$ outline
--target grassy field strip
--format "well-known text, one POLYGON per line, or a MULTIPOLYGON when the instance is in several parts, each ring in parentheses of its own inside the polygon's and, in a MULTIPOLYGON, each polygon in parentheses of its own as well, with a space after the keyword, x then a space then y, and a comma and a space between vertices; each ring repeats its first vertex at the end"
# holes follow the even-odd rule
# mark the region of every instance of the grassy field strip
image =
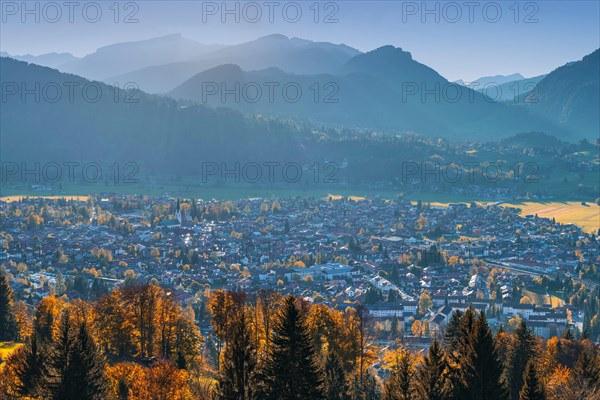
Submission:
POLYGON ((564 301, 556 296, 537 293, 529 290, 523 290, 522 293, 525 296, 529 297, 530 300, 535 304, 541 305, 546 304, 551 304, 552 307, 558 307, 564 305, 564 301))
POLYGON ((61 196, 42 196, 34 195, 30 196, 18 195, 8 196, 0 197, 0 200, 10 203, 11 202, 18 201, 26 197, 35 198, 42 198, 52 200, 60 199, 64 198, 68 200, 83 201, 87 201, 89 198, 89 196, 83 196, 77 195, 73 196, 69 195, 61 196))
POLYGON ((521 215, 533 215, 537 214, 539 217, 554 218, 561 223, 571 223, 582 227, 586 232, 595 233, 600 229, 600 206, 593 203, 587 203, 587 205, 583 205, 579 202, 526 202, 517 204, 505 203, 502 204, 509 207, 521 208, 521 215))

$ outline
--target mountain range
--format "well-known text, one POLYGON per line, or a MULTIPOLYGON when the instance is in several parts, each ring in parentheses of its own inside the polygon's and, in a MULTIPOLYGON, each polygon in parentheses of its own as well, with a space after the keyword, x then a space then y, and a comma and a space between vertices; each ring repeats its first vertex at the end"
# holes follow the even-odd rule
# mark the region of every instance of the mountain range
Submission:
POLYGON ((462 80, 460 80, 453 82, 464 86, 468 86, 476 89, 481 87, 485 85, 499 85, 510 82, 525 79, 525 77, 519 73, 515 73, 508 75, 503 75, 485 76, 477 79, 468 83, 468 84, 462 80))
POLYGON ((66 63, 78 60, 78 58, 73 55, 69 53, 49 53, 36 56, 28 54, 24 55, 11 55, 5 52, 0 52, 0 57, 10 57, 18 60, 36 64, 53 68, 56 68, 66 63))
MULTIPOLYGON (((229 108, 256 115, 342 128, 373 129, 392 133, 409 132, 457 140, 486 140, 529 131, 544 132, 569 140, 577 140, 583 137, 594 139, 598 136, 598 50, 580 61, 570 63, 544 76, 514 80, 523 76, 519 74, 479 78, 479 82, 503 81, 499 87, 506 98, 492 98, 446 79, 433 69, 415 60, 409 52, 393 46, 386 46, 364 53, 345 45, 311 41, 279 35, 271 35, 234 46, 204 45, 175 34, 143 41, 112 44, 80 59, 67 55, 30 56, 24 61, 38 63, 59 63, 61 58, 70 60, 55 67, 61 71, 69 71, 79 77, 113 83, 135 82, 146 93, 162 93, 176 100, 174 107, 196 108, 194 104, 218 108, 229 108), (531 103, 532 93, 512 99, 506 95, 518 85, 518 93, 523 93, 537 83, 534 91, 538 101, 531 103), (300 89, 302 95, 290 100, 289 87, 293 93, 300 89), (257 88, 263 92, 256 97, 257 88)), ((21 68, 30 71, 29 81, 36 81, 36 70, 27 69, 25 64, 14 64, 9 71, 18 74, 21 68)), ((53 71, 63 81, 72 76, 53 71)), ((157 96, 159 105, 172 100, 157 96)), ((15 106, 14 111, 18 114, 28 107, 15 106)), ((144 102, 156 97, 143 93, 144 102)), ((2 80, 13 80, 10 73, 3 75, 2 80)))
POLYGON ((361 53, 357 50, 342 44, 338 45, 324 42, 316 42, 274 34, 234 46, 229 46, 179 62, 173 62, 162 65, 154 65, 134 70, 124 74, 110 77, 106 82, 135 82, 141 89, 150 93, 166 93, 196 74, 203 71, 225 64, 235 64, 246 70, 256 70, 270 68, 278 68, 289 73, 298 74, 313 74, 333 72, 339 69, 352 57, 361 53))
POLYGON ((206 45, 184 38, 179 34, 174 34, 142 41, 119 43, 99 48, 93 53, 59 66, 58 69, 64 72, 73 73, 94 80, 101 80, 109 83, 126 81, 119 80, 113 81, 111 77, 153 65, 160 65, 187 60, 220 49, 222 45, 206 45))
POLYGON ((427 135, 459 139, 479 140, 529 131, 542 131, 565 137, 577 135, 570 127, 539 117, 529 109, 495 101, 478 92, 463 86, 449 82, 433 69, 414 60, 409 52, 389 45, 352 57, 337 72, 317 75, 299 75, 272 68, 256 71, 245 71, 237 65, 223 65, 197 74, 168 93, 173 98, 187 100, 216 107, 230 107, 241 111, 314 121, 335 126, 370 128, 393 131, 416 132, 427 135), (298 101, 287 101, 281 92, 275 91, 275 98, 271 99, 265 93, 268 82, 277 82, 281 88, 288 84, 294 84, 301 88, 303 95, 298 101), (255 86, 263 89, 263 93, 256 102, 251 96, 243 97, 244 89, 251 89, 255 86), (240 96, 226 95, 226 90, 235 88, 237 83, 240 96), (320 95, 315 98, 317 89, 320 95))
POLYGON ((483 77, 477 79, 467 84, 462 80, 455 81, 454 83, 469 87, 487 96, 496 101, 504 101, 509 102, 514 101, 521 95, 534 89, 537 84, 546 76, 546 74, 527 78, 518 73, 508 75, 499 75, 483 77))

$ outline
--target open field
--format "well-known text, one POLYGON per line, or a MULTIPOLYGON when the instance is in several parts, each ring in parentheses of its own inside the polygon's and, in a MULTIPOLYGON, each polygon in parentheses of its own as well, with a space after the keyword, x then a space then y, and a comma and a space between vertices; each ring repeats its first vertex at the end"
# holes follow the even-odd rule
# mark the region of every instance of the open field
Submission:
POLYGON ((48 196, 40 195, 42 196, 35 195, 31 196, 17 195, 8 196, 0 197, 1 201, 11 202, 18 201, 26 197, 36 197, 54 200, 61 198, 65 198, 68 200, 83 201, 87 201, 89 198, 89 196, 83 196, 79 195, 71 196, 60 196, 56 195, 52 196, 48 196))
POLYGON ((554 218, 559 222, 564 223, 572 223, 581 227, 586 231, 596 233, 600 227, 600 206, 593 203, 588 203, 584 206, 579 202, 526 202, 522 203, 502 203, 506 206, 519 208, 522 210, 520 215, 533 215, 537 214, 539 217, 554 218))
POLYGON ((540 305, 547 304, 551 304, 552 307, 558 307, 564 305, 564 301, 556 296, 537 293, 529 290, 522 290, 522 294, 530 298, 534 304, 540 305))
POLYGON ((13 352, 23 345, 19 343, 9 342, 0 342, 0 367, 1 367, 5 359, 10 356, 13 352))

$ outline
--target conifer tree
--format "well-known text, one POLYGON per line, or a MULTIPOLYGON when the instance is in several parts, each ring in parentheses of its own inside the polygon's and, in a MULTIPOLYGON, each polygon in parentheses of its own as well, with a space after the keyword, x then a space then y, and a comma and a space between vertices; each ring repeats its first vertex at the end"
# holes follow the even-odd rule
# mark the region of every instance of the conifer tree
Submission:
POLYGON ((467 373, 465 381, 466 385, 465 394, 460 398, 478 400, 501 400, 506 398, 507 394, 501 381, 502 375, 502 370, 497 351, 494 344, 494 340, 484 312, 482 312, 475 323, 474 330, 470 336, 470 344, 467 356, 460 367, 467 373))
POLYGON ((105 390, 106 384, 104 374, 104 362, 97 349, 85 325, 81 324, 76 333, 68 309, 62 314, 58 338, 54 343, 48 358, 48 367, 46 378, 49 399, 57 400, 100 400, 105 398, 105 390))
POLYGON ((415 398, 419 400, 445 400, 449 398, 449 389, 447 377, 447 362, 444 353, 436 339, 430 347, 428 355, 424 357, 423 361, 417 369, 415 376, 415 387, 416 389, 415 398))
POLYGON ((286 296, 283 307, 280 311, 278 320, 275 325, 271 342, 270 358, 265 374, 268 398, 272 399, 283 400, 312 399, 317 400, 323 399, 321 371, 317 363, 316 354, 304 318, 303 312, 293 296, 286 296))
POLYGON ((591 397, 594 394, 600 393, 600 357, 594 347, 585 347, 579 356, 573 368, 573 383, 579 398, 591 397))
POLYGON ((367 369, 361 374, 357 372, 352 379, 352 386, 350 392, 350 400, 381 400, 382 392, 379 384, 371 369, 367 369))
POLYGON ((452 314, 450 319, 446 327, 446 331, 444 337, 444 344, 447 352, 449 353, 454 351, 458 346, 458 338, 460 330, 460 324, 461 318, 463 314, 460 310, 455 310, 452 314))
POLYGON ((14 293, 4 273, 0 272, 0 341, 9 341, 16 340, 18 331, 13 308, 14 300, 14 293))
POLYGON ((324 369, 324 394, 326 400, 350 400, 349 392, 349 388, 346 376, 341 359, 339 357, 332 349, 327 356, 324 369))
POLYGON ((518 400, 523 384, 523 379, 527 365, 534 354, 536 343, 536 338, 527 327, 523 319, 514 331, 514 341, 508 351, 507 364, 504 378, 508 385, 510 392, 510 398, 514 400, 518 400))
POLYGON ((48 369, 45 378, 45 385, 48 390, 48 395, 51 400, 69 400, 78 398, 78 389, 70 379, 67 374, 71 369, 72 356, 75 346, 75 342, 72 324, 71 324, 69 311, 66 309, 61 318, 59 329, 59 333, 49 352, 48 359, 48 369))
POLYGON ((468 391, 469 380, 474 374, 474 365, 468 361, 472 353, 472 338, 476 321, 474 311, 470 306, 461 317, 453 351, 447 353, 449 368, 450 380, 452 383, 452 395, 457 399, 464 399, 469 396, 468 391))
POLYGON ((459 327, 459 331, 457 337, 457 346, 456 350, 458 353, 459 358, 462 358, 468 354, 470 346, 471 337, 475 327, 476 318, 474 310, 470 306, 462 316, 459 327))
POLYGON ((42 394, 42 378, 45 373, 45 367, 44 348, 36 334, 33 334, 29 339, 28 343, 19 350, 15 358, 15 362, 13 367, 16 376, 15 385, 15 390, 18 395, 25 397, 36 397, 42 394))
POLYGON ((539 379, 533 362, 531 360, 527 366, 524 378, 523 386, 520 392, 519 400, 547 400, 542 384, 539 379))
POLYGON ((92 337, 84 322, 79 326, 71 359, 71 367, 68 379, 74 381, 74 383, 79 389, 79 399, 86 400, 101 400, 105 399, 106 388, 105 367, 104 359, 96 346, 92 337))

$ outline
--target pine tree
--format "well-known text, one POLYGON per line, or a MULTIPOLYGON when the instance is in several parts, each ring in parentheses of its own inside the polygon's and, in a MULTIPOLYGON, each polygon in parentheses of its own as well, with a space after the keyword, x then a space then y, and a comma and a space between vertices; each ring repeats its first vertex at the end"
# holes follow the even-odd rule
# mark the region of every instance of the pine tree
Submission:
POLYGON ((519 400, 546 400, 546 396, 542 384, 539 379, 533 362, 530 361, 527 366, 526 371, 524 377, 524 381, 523 386, 520 392, 519 400))
POLYGON ((48 390, 48 397, 53 400, 73 400, 78 398, 78 389, 69 378, 68 373, 71 369, 71 360, 75 343, 72 324, 71 324, 69 311, 66 309, 61 318, 58 337, 53 344, 48 356, 48 369, 45 376, 45 385, 48 390))
POLYGON ((468 362, 473 350, 472 347, 472 339, 476 321, 474 311, 470 306, 461 317, 457 335, 456 334, 455 345, 452 352, 447 353, 451 367, 449 368, 450 380, 452 383, 452 394, 454 398, 463 400, 469 396, 468 388, 469 384, 469 379, 475 375, 474 367, 473 363, 468 362))
POLYGON ((287 296, 273 331, 271 343, 270 359, 265 374, 268 397, 272 399, 283 400, 311 399, 318 400, 323 399, 321 371, 317 363, 316 355, 304 318, 303 313, 293 296, 287 296))
POLYGON ((456 350, 458 353, 459 358, 462 358, 468 354, 470 346, 470 342, 475 326, 476 319, 474 310, 470 306, 462 316, 460 322, 459 329, 457 337, 457 345, 456 350))
POLYGON ((13 307, 14 301, 14 294, 4 273, 0 272, 0 341, 11 341, 16 340, 18 331, 15 319, 13 307))
POLYGON ((447 378, 447 362, 444 353, 436 339, 430 347, 428 355, 424 357, 423 361, 417 369, 415 379, 416 394, 415 398, 419 400, 446 400, 449 396, 449 390, 447 378))
POLYGON ((501 381, 502 373, 501 364, 494 344, 494 340, 484 312, 482 312, 477 320, 475 324, 473 333, 470 336, 470 344, 467 357, 460 367, 467 373, 465 382, 467 386, 464 395, 460 398, 478 400, 501 400, 506 398, 507 394, 501 381))
MULTIPOLYGON (((371 369, 366 369, 362 374, 357 372, 352 379, 352 386, 350 392, 350 400, 381 400, 382 395, 380 386, 376 378, 371 369)), ((305 398, 308 400, 311 398, 305 398)))
POLYGON ((253 398, 253 393, 256 363, 256 351, 254 343, 251 339, 251 333, 247 324, 246 316, 241 310, 233 325, 230 338, 225 348, 221 365, 221 370, 219 380, 218 399, 225 400, 248 400, 253 398))
POLYGON ((44 353, 45 349, 41 343, 37 335, 33 334, 29 339, 28 343, 20 349, 13 367, 16 375, 15 388, 16 393, 25 397, 36 397, 41 395, 41 386, 42 378, 45 373, 45 362, 44 353))
POLYGON ((76 338, 75 346, 71 358, 71 367, 69 379, 73 380, 75 384, 79 389, 79 399, 92 400, 101 400, 105 398, 106 389, 105 368, 104 359, 97 348, 91 335, 85 323, 81 323, 76 338))
POLYGON ((327 356, 324 369, 324 394, 326 400, 350 400, 348 383, 341 359, 339 357, 332 349, 327 356))
POLYGON ((460 330, 460 324, 461 318, 463 314, 460 310, 455 310, 452 314, 450 319, 446 327, 446 331, 444 337, 444 343, 446 350, 450 353, 457 349, 458 345, 458 338, 460 330))
POLYGON ((55 400, 97 400, 104 399, 106 383, 104 375, 104 362, 97 349, 84 323, 82 324, 76 333, 67 308, 61 319, 59 334, 48 358, 48 369, 46 377, 49 398, 55 400))
POLYGON ((573 368, 573 382, 578 394, 578 398, 584 398, 588 396, 592 398, 591 396, 600 392, 600 359, 594 347, 585 347, 579 356, 573 368))
POLYGON ((507 364, 505 372, 505 381, 507 382, 510 392, 510 398, 514 400, 518 400, 523 384, 523 378, 525 373, 525 369, 533 354, 536 344, 536 338, 527 327, 525 321, 522 320, 518 327, 515 330, 514 334, 515 338, 513 343, 508 351, 507 364))

